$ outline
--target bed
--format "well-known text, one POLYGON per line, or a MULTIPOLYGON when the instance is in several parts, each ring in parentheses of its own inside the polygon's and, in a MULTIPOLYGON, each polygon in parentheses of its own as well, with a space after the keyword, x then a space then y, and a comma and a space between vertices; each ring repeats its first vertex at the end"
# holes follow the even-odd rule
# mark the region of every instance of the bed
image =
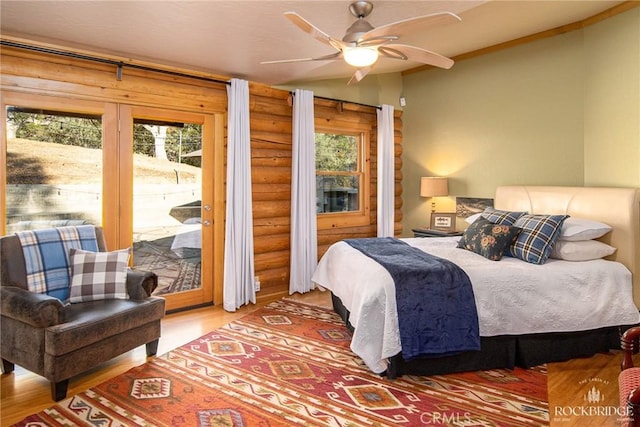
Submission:
POLYGON ((597 240, 616 248, 615 253, 603 259, 579 262, 550 259, 542 265, 536 265, 508 256, 496 262, 457 247, 458 237, 401 239, 411 246, 455 262, 469 275, 476 301, 480 336, 480 350, 461 352, 441 357, 414 357, 405 361, 399 336, 394 281, 384 267, 344 242, 333 244, 321 259, 312 279, 318 286, 331 291, 334 308, 354 332, 351 347, 371 370, 392 378, 404 374, 431 375, 485 369, 524 367, 588 356, 619 347, 620 332, 639 322, 640 286, 640 190, 630 188, 512 186, 497 187, 494 202, 495 209, 507 211, 521 211, 533 214, 552 214, 603 222, 611 226, 611 230, 597 240), (515 278, 506 278, 501 275, 508 270, 515 271, 515 278))

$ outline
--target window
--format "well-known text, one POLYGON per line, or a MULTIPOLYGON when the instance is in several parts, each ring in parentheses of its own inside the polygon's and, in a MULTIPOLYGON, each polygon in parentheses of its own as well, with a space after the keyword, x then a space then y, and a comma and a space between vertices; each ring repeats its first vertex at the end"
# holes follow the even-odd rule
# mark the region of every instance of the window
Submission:
POLYGON ((336 129, 318 129, 315 135, 316 181, 316 209, 318 216, 318 225, 319 229, 363 225, 369 224, 369 131, 347 131, 336 129))
POLYGON ((102 189, 103 167, 102 120, 100 115, 37 109, 15 106, 6 106, 7 143, 6 148, 6 184, 5 202, 7 207, 5 224, 7 233, 56 226, 88 224, 102 225, 102 189))

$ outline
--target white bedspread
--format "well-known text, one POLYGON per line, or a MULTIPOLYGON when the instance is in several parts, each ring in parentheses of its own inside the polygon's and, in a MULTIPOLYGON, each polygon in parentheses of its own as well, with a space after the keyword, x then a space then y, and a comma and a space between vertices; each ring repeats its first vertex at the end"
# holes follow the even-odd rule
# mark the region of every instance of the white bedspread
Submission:
MULTIPOLYGON (((480 336, 515 335, 534 333, 580 331, 612 326, 634 324, 640 322, 640 316, 632 298, 631 272, 621 263, 603 260, 573 262, 550 259, 543 265, 536 265, 505 256, 501 261, 490 261, 479 255, 456 247, 459 237, 441 238, 409 238, 404 241, 434 255, 451 260, 464 269, 472 281, 478 313, 480 336)), ((338 242, 330 247, 320 261, 312 279, 316 284, 333 292, 350 312, 350 321, 355 330, 350 349, 360 356, 372 371, 379 373, 387 369, 387 359, 401 351, 393 280, 385 268, 344 242, 338 242)))

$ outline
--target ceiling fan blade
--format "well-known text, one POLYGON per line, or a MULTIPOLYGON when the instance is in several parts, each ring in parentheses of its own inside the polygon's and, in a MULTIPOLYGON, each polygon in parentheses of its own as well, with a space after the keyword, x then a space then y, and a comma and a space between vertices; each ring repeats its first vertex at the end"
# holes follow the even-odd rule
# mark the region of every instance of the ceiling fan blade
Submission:
POLYGON ((313 61, 334 60, 341 59, 342 53, 340 52, 336 52, 331 54, 320 57, 312 58, 285 59, 283 60, 263 61, 259 64, 270 64, 287 63, 302 62, 313 61))
POLYGON ((446 69, 450 68, 454 65, 454 61, 451 59, 441 55, 418 47, 400 44, 386 44, 386 45, 378 47, 378 51, 382 53, 384 56, 397 59, 414 61, 446 69))
POLYGON ((397 39, 419 31, 425 28, 437 25, 453 23, 461 21, 460 17, 450 12, 441 12, 403 20, 380 26, 371 30, 366 33, 359 39, 358 44, 393 36, 397 39))
POLYGON ((299 28, 310 35, 317 40, 330 46, 338 50, 341 50, 341 41, 334 39, 324 32, 315 26, 295 12, 289 11, 284 13, 285 17, 289 19, 289 20, 299 28))
POLYGON ((365 67, 357 69, 347 84, 349 85, 360 82, 373 68, 373 66, 368 66, 370 67, 365 67))

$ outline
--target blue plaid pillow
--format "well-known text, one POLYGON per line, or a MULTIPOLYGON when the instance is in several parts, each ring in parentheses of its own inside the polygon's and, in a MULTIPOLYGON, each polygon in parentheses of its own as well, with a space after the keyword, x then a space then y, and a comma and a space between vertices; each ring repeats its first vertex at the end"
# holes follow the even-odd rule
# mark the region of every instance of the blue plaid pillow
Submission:
POLYGON ((496 224, 511 226, 523 215, 527 212, 514 212, 495 209, 491 207, 487 207, 482 213, 481 216, 486 219, 490 222, 496 224))
POLYGON ((515 222, 514 226, 522 229, 515 242, 509 249, 509 255, 534 264, 543 264, 548 258, 551 252, 553 245, 559 236, 563 221, 570 216, 566 215, 538 215, 524 214, 515 222))

